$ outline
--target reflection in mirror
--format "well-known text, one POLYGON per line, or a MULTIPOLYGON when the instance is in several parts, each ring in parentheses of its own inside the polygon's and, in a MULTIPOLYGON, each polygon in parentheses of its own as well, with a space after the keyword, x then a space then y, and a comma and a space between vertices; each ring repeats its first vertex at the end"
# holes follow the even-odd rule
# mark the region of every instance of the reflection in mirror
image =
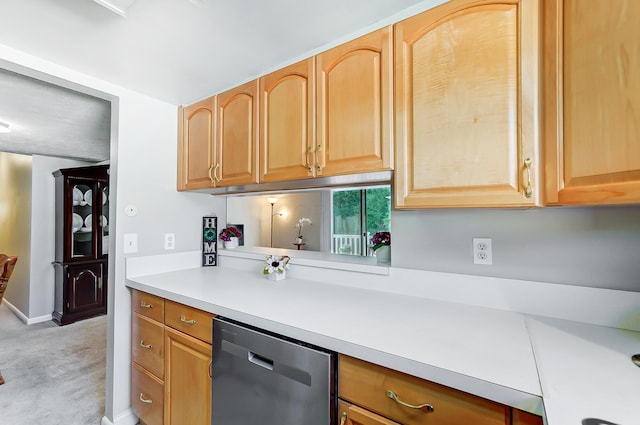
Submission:
POLYGON ((391 190, 389 185, 361 188, 322 189, 300 192, 289 192, 227 197, 227 221, 231 223, 240 223, 244 225, 245 246, 283 248, 361 256, 372 256, 371 237, 378 231, 390 231, 391 190))

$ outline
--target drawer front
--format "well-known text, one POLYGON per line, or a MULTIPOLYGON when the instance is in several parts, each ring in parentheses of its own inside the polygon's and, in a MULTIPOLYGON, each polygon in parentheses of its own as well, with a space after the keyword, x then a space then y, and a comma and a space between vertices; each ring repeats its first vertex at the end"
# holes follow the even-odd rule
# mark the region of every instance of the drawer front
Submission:
POLYGON ((137 313, 133 313, 132 320, 132 360, 140 365, 159 378, 164 379, 164 326, 160 323, 150 319, 137 313))
POLYGON ((163 382, 151 374, 135 363, 132 363, 131 402, 133 411, 145 425, 162 425, 164 421, 164 387, 163 382))
POLYGON ((341 398, 405 425, 449 425, 464 424, 487 425, 509 425, 511 420, 509 407, 447 387, 350 357, 341 355, 339 359, 339 394, 341 398), (404 406, 388 397, 386 391, 394 391, 399 401, 415 405, 428 404, 433 406, 433 411, 429 412, 404 406))
POLYGON ((210 344, 212 343, 212 324, 213 314, 200 310, 178 303, 166 299, 165 306, 165 324, 170 327, 176 329, 210 344))
POLYGON ((160 297, 136 290, 132 290, 132 311, 160 322, 164 322, 164 299, 160 297))
POLYGON ((343 400, 339 400, 339 413, 338 417, 340 424, 349 425, 401 425, 396 422, 387 419, 381 416, 359 407, 346 402, 343 400))

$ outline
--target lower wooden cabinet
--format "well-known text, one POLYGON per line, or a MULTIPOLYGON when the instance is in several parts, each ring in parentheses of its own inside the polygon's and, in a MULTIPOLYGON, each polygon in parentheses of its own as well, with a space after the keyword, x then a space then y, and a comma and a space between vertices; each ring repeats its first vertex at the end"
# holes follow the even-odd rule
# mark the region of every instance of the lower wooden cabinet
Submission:
POLYGON ((166 404, 166 424, 180 425, 185 424, 209 424, 211 413, 211 381, 210 368, 212 352, 211 344, 206 343, 195 338, 167 327, 165 331, 165 382, 166 404))
POLYGON ((56 284, 54 310, 52 314, 53 321, 61 326, 94 316, 106 314, 107 308, 107 260, 101 260, 88 263, 74 264, 54 263, 56 284))
POLYGON ((543 425, 543 421, 542 417, 526 412, 516 409, 512 409, 512 425, 543 425))
POLYGON ((133 411, 144 425, 209 425, 211 409, 211 379, 210 368, 212 356, 211 337, 212 319, 214 315, 197 309, 134 290, 132 294, 132 337, 131 402, 133 411))
POLYGON ((542 418, 480 397, 351 357, 339 355, 339 419, 341 425, 456 425, 464 424, 485 425, 542 425, 542 418))

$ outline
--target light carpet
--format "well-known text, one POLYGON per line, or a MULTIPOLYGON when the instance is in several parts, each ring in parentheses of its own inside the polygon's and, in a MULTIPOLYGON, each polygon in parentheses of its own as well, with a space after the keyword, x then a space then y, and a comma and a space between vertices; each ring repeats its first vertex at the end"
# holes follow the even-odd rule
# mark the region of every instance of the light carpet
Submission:
POLYGON ((105 356, 106 334, 106 315, 60 327, 51 322, 47 322, 28 326, 18 319, 7 306, 0 304, 0 369, 7 383, 0 385, 0 425, 99 425, 104 412, 104 387, 106 364, 105 356))

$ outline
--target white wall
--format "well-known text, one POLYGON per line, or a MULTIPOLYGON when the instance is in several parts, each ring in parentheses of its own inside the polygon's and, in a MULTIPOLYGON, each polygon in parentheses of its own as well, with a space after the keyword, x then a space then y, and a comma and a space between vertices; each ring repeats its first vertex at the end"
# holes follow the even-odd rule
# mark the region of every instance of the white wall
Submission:
POLYGON ((201 250, 201 216, 215 212, 223 223, 226 217, 225 200, 201 194, 176 192, 177 158, 177 107, 23 53, 7 46, 0 45, 0 66, 7 69, 97 96, 112 101, 111 183, 110 230, 116 236, 110 238, 108 330, 107 344, 106 423, 135 424, 136 418, 130 413, 130 292, 124 285, 124 256, 122 249, 123 233, 138 233, 139 255, 163 253, 164 232, 176 233, 176 251, 201 250), (124 216, 124 207, 129 204, 138 206, 137 217, 124 216))
MULTIPOLYGON (((278 215, 273 216, 273 247, 292 249, 296 248, 293 244, 297 231, 295 225, 300 217, 310 218, 313 224, 304 224, 303 233, 305 244, 304 250, 321 251, 322 219, 322 192, 298 192, 293 195, 284 193, 264 195, 230 197, 227 201, 227 215, 230 224, 243 224, 245 232, 244 246, 256 246, 269 247, 271 243, 271 206, 267 200, 270 196, 279 199, 274 205, 273 213, 278 215), (285 214, 280 216, 281 211, 285 214)), ((220 222, 220 229, 224 226, 226 222, 220 222)))
POLYGON ((445 209, 417 211, 393 211, 392 216, 392 266, 397 267, 478 275, 640 292, 640 206, 605 207, 549 207, 538 209, 445 209), (472 237, 492 237, 493 265, 474 265, 472 258, 472 237))
POLYGON ((53 172, 59 169, 87 166, 92 164, 87 162, 70 159, 33 155, 32 160, 31 235, 30 258, 29 308, 28 312, 23 312, 28 318, 29 324, 51 319, 51 315, 54 308, 54 292, 55 284, 54 269, 52 265, 55 253, 55 192, 53 172))
POLYGON ((31 177, 32 163, 31 156, 0 152, 0 253, 19 257, 3 298, 25 315, 29 315, 30 246, 31 242, 31 177))

